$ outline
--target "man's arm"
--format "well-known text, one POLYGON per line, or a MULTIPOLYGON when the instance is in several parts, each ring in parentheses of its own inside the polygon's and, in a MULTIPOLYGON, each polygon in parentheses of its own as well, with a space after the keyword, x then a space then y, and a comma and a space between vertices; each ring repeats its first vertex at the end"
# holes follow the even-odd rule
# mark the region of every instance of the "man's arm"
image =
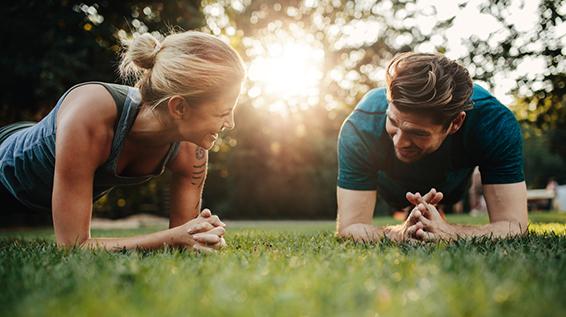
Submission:
POLYGON ((517 183, 509 184, 489 184, 483 186, 486 201, 490 220, 490 224, 479 226, 470 226, 466 225, 450 224, 443 220, 433 206, 420 204, 418 207, 422 214, 418 219, 422 224, 422 228, 416 229, 415 236, 420 239, 432 241, 437 240, 449 240, 456 239, 460 237, 479 237, 483 236, 487 237, 496 238, 514 236, 526 233, 528 226, 527 203, 527 194, 525 181, 517 183))
MULTIPOLYGON (((390 239, 399 242, 413 237, 409 234, 418 221, 420 214, 413 214, 412 212, 403 224, 380 228, 372 225, 374 211, 377 195, 376 190, 350 190, 338 187, 337 188, 338 213, 337 220, 337 236, 343 238, 350 239, 360 242, 375 242, 386 236, 390 239)), ((415 195, 411 193, 407 193, 406 199, 411 203, 416 203, 417 199, 421 199, 426 202, 433 205, 437 203, 443 198, 443 194, 432 188, 430 192, 421 197, 420 194, 415 195)))
POLYGON ((365 191, 344 189, 337 186, 337 201, 338 205, 337 220, 337 236, 342 238, 351 239, 360 242, 376 242, 384 236, 383 230, 372 225, 373 215, 377 195, 375 190, 369 190, 365 191))

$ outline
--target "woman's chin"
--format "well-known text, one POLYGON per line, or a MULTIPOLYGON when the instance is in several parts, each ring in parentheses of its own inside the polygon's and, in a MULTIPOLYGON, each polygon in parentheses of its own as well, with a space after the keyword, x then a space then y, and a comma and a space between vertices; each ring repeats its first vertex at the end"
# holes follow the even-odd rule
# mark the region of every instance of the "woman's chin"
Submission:
POLYGON ((207 150, 210 150, 214 145, 217 140, 218 139, 211 137, 213 136, 209 136, 201 141, 199 145, 203 148, 207 150))

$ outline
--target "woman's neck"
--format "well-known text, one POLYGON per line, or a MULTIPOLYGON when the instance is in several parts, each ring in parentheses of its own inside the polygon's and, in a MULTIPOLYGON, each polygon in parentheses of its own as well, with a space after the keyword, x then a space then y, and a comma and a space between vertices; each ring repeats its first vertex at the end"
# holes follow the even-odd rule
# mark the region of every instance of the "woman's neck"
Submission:
POLYGON ((161 115, 155 111, 150 110, 146 108, 142 108, 136 118, 128 136, 133 141, 140 142, 148 146, 157 147, 176 142, 179 140, 177 129, 161 115))

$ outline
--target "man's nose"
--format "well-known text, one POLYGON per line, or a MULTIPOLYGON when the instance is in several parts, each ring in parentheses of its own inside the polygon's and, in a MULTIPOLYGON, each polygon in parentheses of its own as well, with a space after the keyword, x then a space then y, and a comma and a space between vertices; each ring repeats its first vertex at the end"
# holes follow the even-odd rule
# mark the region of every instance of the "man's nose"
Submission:
POLYGON ((399 129, 398 129, 394 136, 393 137, 393 142, 395 147, 399 148, 403 148, 410 147, 412 143, 409 137, 399 129))

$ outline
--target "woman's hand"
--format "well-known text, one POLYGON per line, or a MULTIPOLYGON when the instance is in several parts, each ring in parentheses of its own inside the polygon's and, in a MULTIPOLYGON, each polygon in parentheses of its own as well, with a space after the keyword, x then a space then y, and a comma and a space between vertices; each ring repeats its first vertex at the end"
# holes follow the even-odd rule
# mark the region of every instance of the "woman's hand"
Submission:
POLYGON ((178 241, 174 244, 181 247, 202 251, 209 252, 220 249, 226 245, 225 241, 223 237, 225 232, 225 225, 215 214, 214 216, 208 208, 200 212, 198 217, 176 228, 175 240, 178 241))

